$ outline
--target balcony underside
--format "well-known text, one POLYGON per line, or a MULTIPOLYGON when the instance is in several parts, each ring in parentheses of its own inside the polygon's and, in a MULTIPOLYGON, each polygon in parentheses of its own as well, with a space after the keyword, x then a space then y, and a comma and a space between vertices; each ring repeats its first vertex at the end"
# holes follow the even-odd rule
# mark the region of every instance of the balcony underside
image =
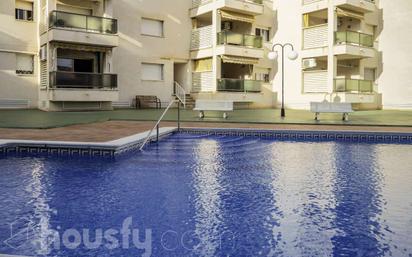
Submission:
POLYGON ((55 89, 49 89, 48 100, 53 101, 60 102, 111 102, 119 100, 119 94, 118 90, 114 90, 108 89, 109 90, 99 89, 81 89, 75 88, 71 89, 67 88, 59 88, 55 89))
POLYGON ((260 59, 264 58, 264 50, 262 49, 244 47, 232 45, 221 45, 216 48, 216 55, 221 55, 238 56, 252 58, 260 59))
POLYGON ((364 13, 372 12, 376 10, 376 4, 369 1, 363 0, 335 0, 335 6, 343 7, 343 8, 357 12, 364 13))
POLYGON ((41 45, 45 44, 48 42, 57 42, 72 43, 88 45, 92 45, 108 47, 117 47, 119 44, 119 39, 118 35, 108 34, 93 33, 84 31, 65 29, 51 28, 48 33, 44 33, 41 37, 41 45))
MULTIPOLYGON (((366 0, 334 0, 334 5, 337 6, 353 11, 361 13, 367 13, 374 12, 376 9, 376 4, 366 0)), ((317 11, 328 8, 328 0, 320 0, 318 1, 314 0, 307 0, 308 4, 304 4, 302 7, 302 12, 304 13, 308 13, 317 11)))
POLYGON ((376 52, 373 48, 363 47, 347 44, 344 44, 340 45, 335 45, 334 48, 334 54, 337 56, 338 60, 352 59, 365 58, 372 58, 376 56, 376 52))
POLYGON ((253 3, 252 1, 236 0, 218 0, 214 2, 213 1, 194 8, 190 10, 190 16, 193 18, 203 14, 208 13, 214 10, 214 9, 218 9, 237 12, 255 16, 260 15, 264 13, 264 6, 261 4, 253 3))

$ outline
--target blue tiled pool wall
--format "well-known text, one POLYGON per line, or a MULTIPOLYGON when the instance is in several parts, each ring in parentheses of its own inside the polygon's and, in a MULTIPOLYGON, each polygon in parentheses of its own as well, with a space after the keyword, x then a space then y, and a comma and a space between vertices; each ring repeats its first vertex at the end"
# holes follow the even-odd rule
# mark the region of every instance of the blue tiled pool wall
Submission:
POLYGON ((219 135, 254 137, 282 140, 303 141, 341 141, 352 142, 375 143, 407 144, 412 144, 412 134, 410 133, 371 132, 341 131, 307 131, 285 130, 278 131, 264 130, 227 129, 203 129, 199 128, 195 129, 181 129, 180 133, 198 134, 219 135))
MULTIPOLYGON (((317 142, 320 141, 332 141, 348 142, 371 143, 404 144, 412 144, 412 133, 369 132, 341 131, 314 131, 278 130, 274 131, 270 130, 234 129, 223 129, 183 128, 178 132, 174 132, 163 135, 160 138, 168 136, 174 133, 210 135, 227 136, 232 136, 255 137, 280 140, 317 142)), ((47 145, 43 144, 23 145, 14 144, 10 145, 0 146, 0 156, 17 155, 71 156, 76 157, 80 156, 87 157, 98 157, 113 158, 125 153, 136 151, 140 148, 142 141, 130 143, 120 148, 112 148, 81 146, 47 145)))

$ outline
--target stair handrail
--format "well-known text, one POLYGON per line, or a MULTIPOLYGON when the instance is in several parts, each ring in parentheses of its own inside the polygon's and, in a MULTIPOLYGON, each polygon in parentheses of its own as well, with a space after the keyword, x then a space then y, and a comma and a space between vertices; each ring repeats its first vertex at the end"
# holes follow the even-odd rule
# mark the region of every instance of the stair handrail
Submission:
POLYGON ((186 94, 185 90, 178 82, 174 81, 174 88, 175 96, 179 99, 182 104, 183 102, 184 109, 186 106, 186 94))
POLYGON ((153 129, 157 129, 157 140, 159 136, 159 125, 165 115, 174 103, 180 101, 178 100, 172 99, 169 104, 156 123, 154 127, 150 130, 142 144, 140 148, 140 150, 142 150, 150 138, 152 133, 155 130, 153 129))
POLYGON ((155 128, 156 130, 156 139, 158 142, 159 138, 159 125, 162 120, 168 111, 174 103, 178 103, 178 120, 177 118, 178 126, 178 130, 180 130, 180 104, 181 102, 185 108, 186 98, 186 93, 184 89, 179 83, 175 82, 174 83, 174 87, 175 95, 177 99, 172 98, 169 104, 160 117, 157 121, 155 125, 148 133, 140 148, 140 150, 142 150, 149 140, 155 128))

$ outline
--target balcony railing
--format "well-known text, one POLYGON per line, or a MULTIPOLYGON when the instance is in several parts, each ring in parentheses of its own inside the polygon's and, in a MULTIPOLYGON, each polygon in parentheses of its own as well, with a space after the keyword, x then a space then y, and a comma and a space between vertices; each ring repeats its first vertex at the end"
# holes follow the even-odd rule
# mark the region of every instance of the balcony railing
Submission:
POLYGON ((350 92, 367 93, 371 93, 374 91, 373 88, 373 81, 368 80, 348 79, 335 79, 334 88, 334 92, 350 92))
POLYGON ((115 19, 94 16, 90 16, 65 12, 59 11, 52 11, 50 16, 49 27, 52 28, 66 28, 70 29, 83 30, 89 32, 109 34, 116 34, 118 30, 117 27, 117 20, 115 19))
POLYGON ((223 78, 222 79, 218 79, 217 87, 217 91, 239 92, 261 92, 261 88, 263 83, 263 81, 251 80, 231 79, 223 78))
POLYGON ((50 72, 50 88, 68 88, 91 89, 117 89, 117 74, 110 74, 88 73, 65 72, 59 71, 50 72))
POLYGON ((260 36, 242 34, 225 31, 223 32, 218 33, 217 38, 217 44, 220 45, 231 45, 244 46, 254 48, 262 48, 263 46, 263 38, 260 36))
POLYGON ((336 32, 335 35, 335 43, 338 44, 346 43, 347 44, 353 44, 366 47, 373 47, 374 43, 374 40, 372 35, 357 32, 351 31, 343 31, 341 32, 336 32))

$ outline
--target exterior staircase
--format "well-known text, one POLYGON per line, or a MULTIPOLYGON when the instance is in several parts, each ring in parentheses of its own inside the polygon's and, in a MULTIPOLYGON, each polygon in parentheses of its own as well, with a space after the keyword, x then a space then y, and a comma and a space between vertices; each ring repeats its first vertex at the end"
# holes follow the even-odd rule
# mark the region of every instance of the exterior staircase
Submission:
MULTIPOLYGON (((191 110, 195 107, 195 100, 190 94, 186 94, 185 96, 186 104, 186 109, 191 110)), ((176 99, 177 99, 176 95, 175 98, 176 99)))
POLYGON ((193 98, 190 94, 186 94, 186 109, 192 110, 195 106, 195 99, 193 99, 193 98))

